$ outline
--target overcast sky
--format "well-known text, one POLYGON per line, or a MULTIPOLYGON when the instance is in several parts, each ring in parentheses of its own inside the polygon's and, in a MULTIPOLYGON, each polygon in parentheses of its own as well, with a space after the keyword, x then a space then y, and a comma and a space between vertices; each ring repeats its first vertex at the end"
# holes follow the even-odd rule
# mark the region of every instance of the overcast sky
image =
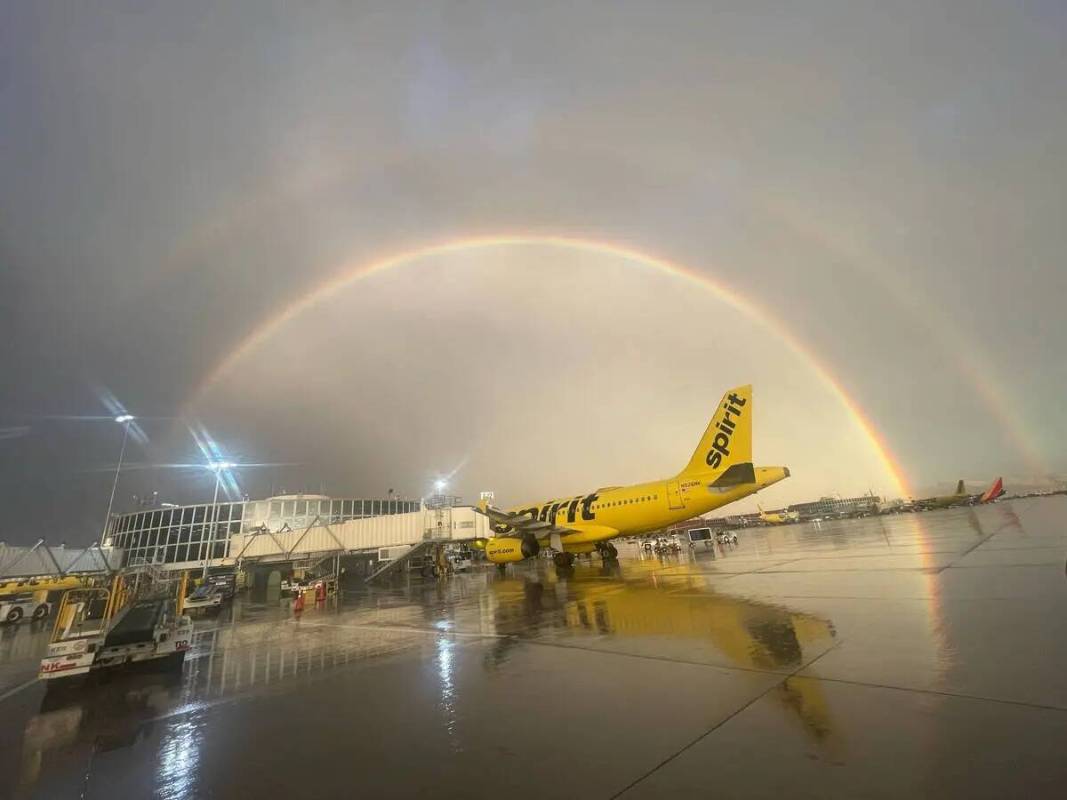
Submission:
POLYGON ((1029 483, 1067 472, 1067 314, 1067 6, 1060 2, 620 3, 137 3, 4 3, 0 17, 0 489, 6 542, 92 540, 102 523, 122 432, 113 422, 63 418, 107 415, 106 391, 140 417, 147 440, 131 442, 115 508, 154 489, 173 502, 209 498, 213 482, 203 471, 152 466, 201 460, 188 428, 202 425, 238 461, 296 464, 240 471, 245 492, 323 488, 338 495, 424 494, 441 473, 469 500, 488 488, 505 504, 661 476, 683 466, 725 388, 755 383, 757 461, 791 466, 794 478, 767 491, 765 506, 836 492, 896 493, 892 476, 823 375, 833 375, 879 432, 914 490, 995 477, 1029 483), (770 326, 701 286, 607 253, 526 243, 433 255, 351 284, 277 327, 203 388, 205 379, 246 336, 323 282, 382 256, 465 237, 515 233, 578 238, 638 249, 711 278, 770 315, 770 326))

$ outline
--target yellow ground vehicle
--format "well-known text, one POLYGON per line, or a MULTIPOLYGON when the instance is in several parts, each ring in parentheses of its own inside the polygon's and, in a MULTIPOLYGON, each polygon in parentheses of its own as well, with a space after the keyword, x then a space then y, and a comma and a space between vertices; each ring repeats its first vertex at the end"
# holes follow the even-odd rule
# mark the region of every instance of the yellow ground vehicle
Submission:
POLYGON ((82 675, 101 668, 156 659, 167 659, 175 666, 181 665, 190 644, 193 627, 191 618, 181 612, 186 580, 184 575, 177 590, 162 591, 156 586, 142 592, 131 591, 131 586, 140 586, 140 580, 129 582, 122 576, 116 576, 110 589, 94 588, 69 590, 62 598, 47 655, 40 661, 39 678, 46 680, 82 675))
POLYGON ((42 591, 51 592, 81 587, 87 584, 81 577, 39 576, 7 579, 9 580, 0 581, 0 597, 16 594, 42 591))

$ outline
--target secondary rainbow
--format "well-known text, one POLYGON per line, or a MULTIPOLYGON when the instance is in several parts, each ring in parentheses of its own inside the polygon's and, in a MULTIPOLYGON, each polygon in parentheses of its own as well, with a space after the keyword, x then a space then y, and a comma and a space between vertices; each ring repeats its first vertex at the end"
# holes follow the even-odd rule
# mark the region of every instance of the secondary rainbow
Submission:
POLYGON ((376 259, 345 263, 332 277, 313 288, 249 333, 210 370, 186 404, 187 408, 197 402, 205 392, 246 355, 254 350, 289 322, 336 293, 369 276, 416 262, 428 257, 478 249, 508 246, 533 246, 552 247, 611 256, 686 280, 706 290, 773 332, 782 342, 806 361, 819 378, 839 400, 859 430, 865 437, 894 483, 895 490, 904 497, 911 493, 902 469, 877 429, 824 363, 783 324, 752 301, 740 295, 716 279, 674 262, 614 243, 580 238, 542 235, 498 235, 447 240, 409 249, 376 259))

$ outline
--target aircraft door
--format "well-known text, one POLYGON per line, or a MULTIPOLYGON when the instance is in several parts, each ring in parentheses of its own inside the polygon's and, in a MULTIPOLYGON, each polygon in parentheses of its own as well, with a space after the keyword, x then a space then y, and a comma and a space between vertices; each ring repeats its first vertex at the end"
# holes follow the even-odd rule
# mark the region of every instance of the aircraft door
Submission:
POLYGON ((667 496, 670 510, 676 510, 684 508, 681 496, 679 484, 677 481, 669 481, 667 484, 667 496))

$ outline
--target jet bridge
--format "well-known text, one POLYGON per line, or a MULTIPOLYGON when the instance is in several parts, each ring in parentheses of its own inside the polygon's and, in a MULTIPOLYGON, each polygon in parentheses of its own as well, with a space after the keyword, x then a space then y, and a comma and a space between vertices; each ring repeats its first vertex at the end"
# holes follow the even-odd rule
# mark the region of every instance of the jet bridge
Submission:
POLYGON ((122 565, 123 551, 117 548, 105 547, 95 544, 82 548, 70 548, 63 545, 49 545, 41 539, 31 547, 10 546, 0 543, 0 583, 39 576, 57 576, 64 579, 68 576, 110 574, 122 565))
MULTIPOLYGON (((297 530, 272 531, 265 528, 235 535, 229 539, 229 557, 211 560, 213 567, 250 563, 286 562, 373 551, 404 546, 413 547, 428 542, 440 543, 488 538, 491 534, 487 518, 468 505, 422 510, 410 513, 350 520, 342 523, 327 524, 317 517, 310 526, 297 530)), ((167 565, 168 570, 180 565, 167 565)))

